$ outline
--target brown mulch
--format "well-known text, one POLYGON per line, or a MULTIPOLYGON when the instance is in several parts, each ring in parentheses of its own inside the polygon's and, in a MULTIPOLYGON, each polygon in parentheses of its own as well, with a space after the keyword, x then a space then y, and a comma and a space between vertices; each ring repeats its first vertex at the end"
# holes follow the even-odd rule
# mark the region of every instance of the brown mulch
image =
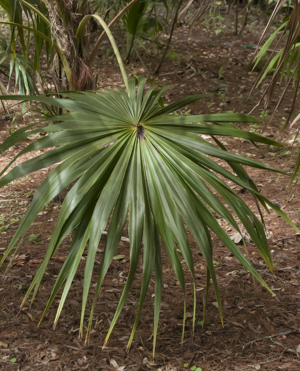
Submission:
MULTIPOLYGON (((127 353, 126 348, 138 306, 142 269, 140 264, 128 299, 106 348, 103 344, 129 270, 129 243, 121 241, 117 254, 126 255, 124 259, 114 260, 108 271, 94 315, 93 329, 89 344, 78 338, 83 280, 84 258, 80 264, 57 327, 53 330, 53 322, 59 301, 56 299, 39 328, 37 326, 61 266, 67 254, 72 238, 66 239, 50 263, 33 304, 27 303, 21 311, 20 304, 44 256, 61 204, 57 198, 39 215, 24 240, 20 251, 11 262, 11 267, 7 273, 1 267, 0 298, 0 370, 82 370, 184 370, 196 366, 204 371, 277 370, 300 371, 300 236, 272 211, 264 215, 275 268, 273 274, 268 270, 252 242, 247 245, 252 263, 275 293, 275 298, 260 286, 220 242, 214 237, 214 257, 224 313, 224 327, 220 322, 219 314, 212 288, 210 293, 205 324, 201 326, 206 269, 199 250, 192 240, 197 286, 197 323, 193 337, 191 315, 193 308, 192 280, 185 265, 187 285, 187 319, 183 345, 181 341, 184 297, 164 251, 163 250, 164 281, 163 298, 155 360, 152 359, 153 302, 154 278, 152 280, 131 350, 127 353)), ((165 100, 170 101, 187 94, 207 92, 213 95, 191 106, 192 113, 226 112, 249 112, 261 94, 255 90, 252 99, 247 100, 247 96, 258 74, 248 69, 251 51, 241 45, 255 45, 260 32, 252 32, 235 38, 225 32, 217 36, 196 28, 187 43, 185 28, 177 31, 172 48, 180 57, 175 60, 167 59, 157 81, 164 84, 174 83, 165 100), (221 80, 218 73, 222 65, 227 66, 221 80)), ((5 250, 35 190, 47 174, 48 169, 29 175, 0 190, 0 208, 8 229, 0 232, 1 238, 0 255, 5 250)), ((249 167, 249 173, 263 194, 280 205, 283 211, 300 227, 300 190, 298 185, 292 193, 286 188, 289 178, 249 167)), ((226 147, 233 152, 283 169, 289 157, 283 152, 274 152, 266 146, 254 147, 249 141, 225 138, 226 147)), ((105 82, 120 83, 120 73, 107 57, 107 64, 99 66, 105 82)), ((288 148, 293 132, 283 133, 272 124, 265 130, 264 135, 283 141, 288 148)), ((17 152, 26 145, 27 140, 1 156, 0 167, 4 167, 17 152)), ((103 236, 97 254, 93 278, 95 283, 105 241, 103 236)), ((255 204, 250 194, 230 184, 254 210, 255 204)), ((9 120, 3 119, 0 123, 1 142, 7 137, 9 120)), ((274 122, 279 123, 286 114, 287 97, 281 110, 275 114, 274 122)), ((137 73, 146 74, 144 67, 134 60, 130 67, 137 73)), ((230 236, 235 232, 220 221, 230 236)), ((149 55, 150 71, 156 62, 149 55)), ((256 129, 259 133, 267 125, 261 125, 256 129)), ((253 113, 259 117, 261 108, 253 113)), ((93 287, 89 301, 91 305, 93 287)))

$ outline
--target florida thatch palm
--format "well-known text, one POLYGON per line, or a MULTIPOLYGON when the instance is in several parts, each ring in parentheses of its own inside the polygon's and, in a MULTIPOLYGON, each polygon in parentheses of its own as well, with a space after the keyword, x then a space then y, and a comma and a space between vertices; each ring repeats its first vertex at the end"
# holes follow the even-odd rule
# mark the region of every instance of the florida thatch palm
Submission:
POLYGON ((187 230, 193 235, 207 265, 207 286, 212 279, 222 319, 221 304, 213 262, 213 249, 210 230, 214 232, 243 265, 267 288, 266 284, 218 223, 214 214, 218 214, 239 232, 242 224, 253 240, 269 268, 274 269, 263 225, 245 203, 222 179, 227 179, 249 190, 262 205, 266 203, 284 216, 282 212, 260 194, 241 165, 245 165, 272 170, 269 166, 227 152, 214 136, 230 136, 276 145, 273 141, 234 127, 229 122, 254 122, 254 118, 236 114, 224 114, 189 116, 171 115, 176 110, 199 99, 201 95, 184 98, 163 108, 158 103, 166 88, 156 91, 154 87, 146 88, 146 79, 128 81, 116 47, 113 43, 121 65, 125 86, 101 92, 64 93, 65 99, 56 99, 44 97, 17 97, 13 99, 30 99, 60 107, 69 112, 51 119, 50 125, 36 128, 32 125, 18 130, 1 145, 1 153, 33 133, 44 132, 48 135, 35 141, 21 151, 19 155, 51 147, 52 149, 15 167, 0 180, 1 187, 26 174, 57 163, 57 167, 49 174, 35 194, 32 202, 5 254, 4 258, 15 249, 37 215, 54 197, 71 183, 75 182, 64 201, 44 259, 25 297, 24 302, 33 290, 35 297, 49 261, 62 242, 70 233, 74 232, 72 243, 67 257, 60 271, 45 310, 45 314, 59 290, 65 284, 55 320, 56 325, 83 253, 87 249, 87 257, 85 266, 80 331, 82 335, 88 295, 94 270, 95 256, 102 233, 108 228, 106 242, 98 274, 98 279, 87 332, 91 330, 93 313, 104 278, 114 256, 128 218, 130 246, 130 270, 118 306, 107 335, 107 340, 117 320, 133 282, 140 254, 143 254, 143 277, 137 315, 129 343, 130 347, 139 318, 152 273, 155 272, 154 341, 155 346, 162 292, 162 273, 161 248, 165 249, 184 293, 185 281, 182 264, 177 249, 179 249, 194 279, 194 263, 187 230), (237 175, 214 162, 211 157, 224 159, 237 175), (221 149, 205 141, 199 134, 212 135, 221 149), (220 201, 218 195, 226 202, 231 211, 220 201), (204 124, 200 122, 212 122, 218 125, 204 124))

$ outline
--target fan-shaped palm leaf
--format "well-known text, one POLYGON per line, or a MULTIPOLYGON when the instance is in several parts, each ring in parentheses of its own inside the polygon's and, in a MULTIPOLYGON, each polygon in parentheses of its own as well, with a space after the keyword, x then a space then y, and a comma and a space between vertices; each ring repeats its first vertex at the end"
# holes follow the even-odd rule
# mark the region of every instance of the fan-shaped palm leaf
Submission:
MULTIPOLYGON (((103 92, 65 93, 66 99, 55 99, 43 97, 32 97, 32 99, 64 108, 72 112, 51 119, 53 123, 43 128, 26 127, 17 131, 1 145, 1 152, 35 132, 47 132, 47 136, 32 143, 19 154, 50 147, 55 148, 17 166, 0 180, 1 187, 19 177, 42 168, 62 161, 50 174, 37 191, 29 208, 5 254, 5 258, 17 244, 42 208, 56 195, 71 183, 77 181, 65 199, 43 263, 39 269, 25 298, 34 289, 35 295, 49 261, 65 237, 72 231, 76 232, 67 258, 58 277, 47 305, 46 311, 65 281, 65 285, 55 322, 56 324, 81 257, 88 241, 88 254, 86 263, 82 307, 82 329, 97 247, 110 218, 106 245, 101 263, 95 298, 100 290, 103 280, 117 248, 129 212, 130 270, 109 335, 117 319, 131 287, 143 242, 144 273, 138 317, 144 300, 153 267, 159 276, 161 271, 159 236, 163 242, 176 275, 185 292, 185 283, 183 271, 176 246, 178 247, 194 278, 194 265, 185 225, 193 235, 202 253, 213 281, 221 312, 221 306, 212 257, 212 246, 209 230, 214 231, 241 263, 266 287, 265 283, 219 225, 210 209, 218 214, 239 231, 239 225, 207 185, 212 186, 226 202, 245 227, 271 270, 273 266, 269 249, 262 225, 240 197, 235 194, 218 175, 225 177, 248 189, 262 201, 280 212, 274 205, 260 195, 247 179, 246 172, 243 177, 235 175, 213 161, 207 155, 223 159, 233 166, 242 164, 272 170, 269 166, 231 154, 208 143, 196 134, 206 134, 216 136, 233 136, 275 145, 271 140, 230 126, 199 124, 199 122, 231 122, 256 121, 246 116, 235 114, 187 116, 181 117, 169 115, 170 111, 201 98, 195 95, 162 109, 157 102, 163 90, 155 94, 152 88, 144 94, 146 79, 141 79, 136 92, 135 80, 129 80, 129 94, 121 87, 103 92)), ((160 299, 155 297, 158 314, 160 299)), ((156 287, 156 292, 161 294, 161 287, 156 287)))
MULTIPOLYGON (((214 232, 252 275, 270 291, 267 285, 218 223, 214 214, 219 215, 238 231, 243 224, 271 271, 273 267, 270 251, 263 226, 241 198, 233 192, 223 179, 228 179, 249 190, 264 207, 266 203, 283 216, 290 225, 295 226, 276 206, 260 195, 241 165, 277 171, 268 166, 230 153, 207 142, 200 135, 239 137, 268 144, 277 145, 274 141, 234 127, 231 122, 254 122, 254 118, 237 114, 226 114, 187 116, 174 116, 172 112, 203 97, 198 95, 182 99, 164 108, 157 104, 166 88, 157 92, 152 88, 146 90, 146 79, 130 80, 124 75, 127 91, 120 86, 115 90, 107 90, 102 92, 64 93, 65 99, 20 96, 16 97, 4 96, 0 99, 33 100, 62 108, 70 112, 50 119, 50 125, 34 128, 34 124, 18 130, 0 146, 1 153, 21 140, 37 132, 44 132, 48 135, 35 141, 20 152, 8 167, 22 154, 39 149, 53 148, 44 153, 16 166, 0 180, 0 188, 23 175, 54 164, 60 163, 48 176, 36 192, 31 204, 7 250, 2 261, 13 251, 17 251, 22 238, 38 214, 56 195, 73 182, 75 182, 64 201, 44 259, 24 299, 23 304, 33 290, 35 297, 49 261, 64 239, 73 231, 74 236, 68 255, 60 271, 43 315, 47 311, 60 289, 64 286, 55 321, 57 323, 84 250, 88 250, 85 268, 80 331, 82 335, 88 294, 92 280, 96 251, 103 233, 108 228, 106 243, 99 270, 97 284, 87 332, 91 330, 93 313, 104 278, 115 254, 127 219, 129 219, 130 270, 118 306, 107 335, 106 343, 115 325, 133 282, 140 254, 143 254, 143 279, 137 316, 128 346, 130 346, 138 322, 153 269, 155 274, 154 348, 156 339, 162 291, 161 242, 166 251, 185 296, 185 278, 180 256, 181 254, 194 280, 194 263, 187 230, 193 235, 207 265, 208 286, 211 276, 222 319, 221 302, 213 262, 213 249, 210 230, 214 232), (211 157, 223 159, 234 170, 235 174, 213 161, 211 157), (228 210, 222 203, 212 189, 228 204, 228 210), (231 215, 235 214, 240 223, 231 215)), ((196 310, 194 306, 194 325, 196 310)))

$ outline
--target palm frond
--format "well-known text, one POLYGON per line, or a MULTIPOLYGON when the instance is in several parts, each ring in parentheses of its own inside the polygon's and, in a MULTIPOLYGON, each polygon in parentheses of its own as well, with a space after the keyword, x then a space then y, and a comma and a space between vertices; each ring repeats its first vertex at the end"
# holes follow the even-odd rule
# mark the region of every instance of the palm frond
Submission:
MULTIPOLYGON (((162 290, 161 250, 160 240, 166 250, 174 271, 185 294, 185 280, 183 268, 177 251, 177 247, 194 278, 194 263, 185 225, 193 236, 207 265, 209 275, 212 279, 222 319, 221 301, 212 258, 213 246, 209 230, 213 231, 251 274, 270 291, 267 285, 217 222, 213 213, 217 213, 239 232, 243 225, 249 233, 269 268, 273 270, 273 264, 263 225, 245 203, 224 181, 224 177, 251 191, 258 202, 272 204, 258 193, 249 176, 241 171, 243 165, 276 171, 268 166, 230 153, 205 141, 198 134, 218 136, 233 136, 274 145, 278 144, 269 139, 235 128, 230 122, 257 121, 249 116, 235 114, 186 116, 181 117, 170 115, 170 106, 165 109, 158 104, 158 98, 165 89, 161 90, 158 94, 151 89, 146 93, 145 79, 141 79, 136 88, 134 79, 128 82, 129 94, 121 87, 103 92, 64 93, 64 99, 24 96, 20 97, 2 96, 1 99, 35 100, 63 108, 71 112, 50 119, 50 124, 36 129, 33 125, 18 130, 0 146, 0 152, 8 149, 20 140, 38 131, 47 132, 47 136, 37 140, 24 149, 20 154, 44 148, 54 148, 15 167, 0 180, 0 188, 21 176, 56 163, 60 163, 48 176, 37 191, 29 208, 1 261, 16 247, 38 214, 52 198, 73 182, 75 182, 64 201, 45 257, 25 297, 24 302, 32 291, 36 295, 49 261, 69 233, 74 232, 74 239, 47 303, 44 316, 60 289, 64 286, 55 321, 57 323, 83 252, 88 251, 84 275, 81 326, 82 334, 87 302, 87 297, 92 280, 96 251, 102 234, 108 228, 107 239, 98 275, 95 297, 92 305, 87 336, 92 328, 92 320, 98 294, 121 237, 128 216, 129 222, 130 258, 130 271, 114 317, 107 335, 107 341, 116 323, 131 288, 143 243, 143 278, 137 315, 128 346, 132 342, 153 269, 156 277, 155 296, 154 341, 155 347, 162 290), (212 160, 210 156, 224 159, 234 171, 236 176, 212 160), (228 205, 231 211, 227 210, 210 188, 211 186, 228 205), (227 125, 208 125, 207 122, 223 122, 227 125)), ((193 102, 202 96, 182 100, 172 105, 173 109, 193 102)), ((280 211, 276 210, 295 228, 294 224, 280 211)))

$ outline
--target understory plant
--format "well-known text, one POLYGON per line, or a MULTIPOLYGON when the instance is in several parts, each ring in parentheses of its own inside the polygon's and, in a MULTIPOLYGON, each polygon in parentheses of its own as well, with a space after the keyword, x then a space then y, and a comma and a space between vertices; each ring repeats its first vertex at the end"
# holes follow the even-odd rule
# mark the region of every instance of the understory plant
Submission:
POLYGON ((271 271, 273 264, 263 224, 240 197, 226 184, 227 180, 250 191, 259 205, 271 207, 290 224, 294 226, 281 210, 261 195, 241 165, 276 171, 267 165, 227 152, 217 137, 225 136, 242 138, 271 145, 279 145, 271 140, 235 127, 230 123, 237 122, 257 122, 255 118, 235 113, 203 115, 174 115, 175 111, 200 99, 202 94, 184 98, 162 108, 159 102, 167 87, 156 90, 153 85, 147 90, 145 78, 128 80, 118 49, 105 23, 101 19, 101 24, 107 32, 118 60, 126 88, 120 86, 102 91, 66 92, 60 94, 65 98, 51 98, 43 96, 2 96, 1 99, 30 100, 59 107, 64 110, 64 114, 47 119, 49 124, 34 124, 21 128, 10 136, 0 147, 1 153, 35 133, 47 133, 43 138, 35 140, 22 150, 1 173, 3 175, 23 153, 50 148, 46 151, 18 165, 0 179, 1 187, 24 175, 58 163, 37 190, 29 207, 3 257, 2 263, 10 253, 15 254, 22 245, 22 239, 40 211, 58 194, 69 185, 73 185, 64 200, 45 256, 23 300, 22 306, 33 291, 32 301, 36 295, 49 261, 69 234, 73 232, 72 245, 58 275, 41 320, 44 316, 58 293, 63 288, 54 322, 56 326, 83 253, 87 251, 84 275, 80 331, 82 336, 89 290, 92 282, 92 273, 96 272, 95 259, 101 236, 107 230, 106 242, 101 261, 87 328, 87 339, 91 330, 94 310, 103 281, 117 249, 125 225, 128 220, 130 270, 114 316, 105 340, 106 344, 123 307, 133 282, 140 255, 143 255, 143 276, 137 313, 128 346, 132 343, 152 274, 155 278, 153 353, 155 348, 163 287, 162 248, 166 251, 175 274, 182 288, 184 297, 184 323, 185 319, 185 295, 186 291, 183 260, 189 270, 194 282, 194 298, 193 325, 196 317, 196 288, 193 256, 188 237, 188 230, 199 247, 207 267, 207 280, 206 297, 212 279, 222 321, 222 309, 217 280, 214 268, 211 232, 217 235, 240 262, 267 290, 272 291, 222 228, 216 218, 221 217, 240 233, 242 225, 247 231, 271 271), (217 163, 212 158, 222 159, 228 164, 232 171, 217 163), (203 134, 210 135, 215 141, 215 146, 202 138, 203 134))
MULTIPOLYGON (((11 39, 9 48, 16 59, 17 50, 21 47, 25 66, 26 73, 32 76, 38 74, 40 82, 42 73, 41 62, 42 52, 45 52, 44 62, 47 62, 48 70, 51 74, 52 81, 55 86, 57 92, 67 89, 76 90, 87 90, 95 87, 95 80, 92 74, 92 67, 105 33, 101 34, 95 44, 90 51, 89 35, 95 26, 97 15, 93 14, 93 4, 88 0, 75 0, 70 2, 62 0, 55 0, 52 4, 44 0, 22 0, 16 1, 0 0, 0 6, 7 13, 8 20, 1 20, 0 25, 6 25, 10 30, 11 39), (89 32, 83 33, 81 28, 82 20, 86 15, 90 15, 83 24, 86 31, 86 21, 89 20, 89 32), (31 57, 32 44, 34 41, 34 53, 31 57)), ((138 0, 132 0, 128 2, 124 6, 110 23, 111 28, 138 0)), ((24 73, 15 75, 16 83, 17 77, 22 78, 24 73)), ((32 90, 26 91, 33 94, 32 90)))
MULTIPOLYGON (((27 93, 32 94, 32 95, 37 93, 37 90, 33 80, 31 72, 33 68, 32 63, 28 62, 22 54, 18 54, 14 53, 10 50, 10 46, 6 38, 0 33, 0 75, 4 75, 8 81, 8 85, 14 85, 14 90, 18 87, 19 91, 21 95, 25 95, 27 93), (14 84, 11 83, 12 75, 14 72, 14 84)), ((8 90, 9 86, 4 87, 4 85, 0 80, 0 90, 8 90)))
MULTIPOLYGON (((263 38, 281 9, 285 6, 292 8, 291 13, 282 20, 282 24, 272 33, 262 46, 256 57, 256 64, 265 56, 272 44, 275 46, 266 64, 264 69, 257 80, 256 87, 262 82, 269 73, 273 72, 272 78, 267 85, 259 104, 264 100, 265 107, 268 106, 273 95, 278 82, 284 82, 285 85, 278 101, 277 105, 274 110, 275 113, 281 104, 289 89, 292 85, 293 91, 293 99, 291 99, 290 112, 285 124, 284 128, 291 127, 300 121, 300 114, 298 114, 290 124, 291 115, 295 112, 297 101, 299 98, 300 72, 300 2, 297 0, 279 0, 276 5, 268 23, 262 35, 258 47, 262 42, 263 38), (281 43, 284 39, 284 44, 281 43)), ((300 179, 300 146, 298 142, 289 162, 296 156, 296 162, 291 175, 291 185, 294 181, 293 188, 300 179)), ((299 135, 300 128, 296 134, 296 140, 299 135)))

